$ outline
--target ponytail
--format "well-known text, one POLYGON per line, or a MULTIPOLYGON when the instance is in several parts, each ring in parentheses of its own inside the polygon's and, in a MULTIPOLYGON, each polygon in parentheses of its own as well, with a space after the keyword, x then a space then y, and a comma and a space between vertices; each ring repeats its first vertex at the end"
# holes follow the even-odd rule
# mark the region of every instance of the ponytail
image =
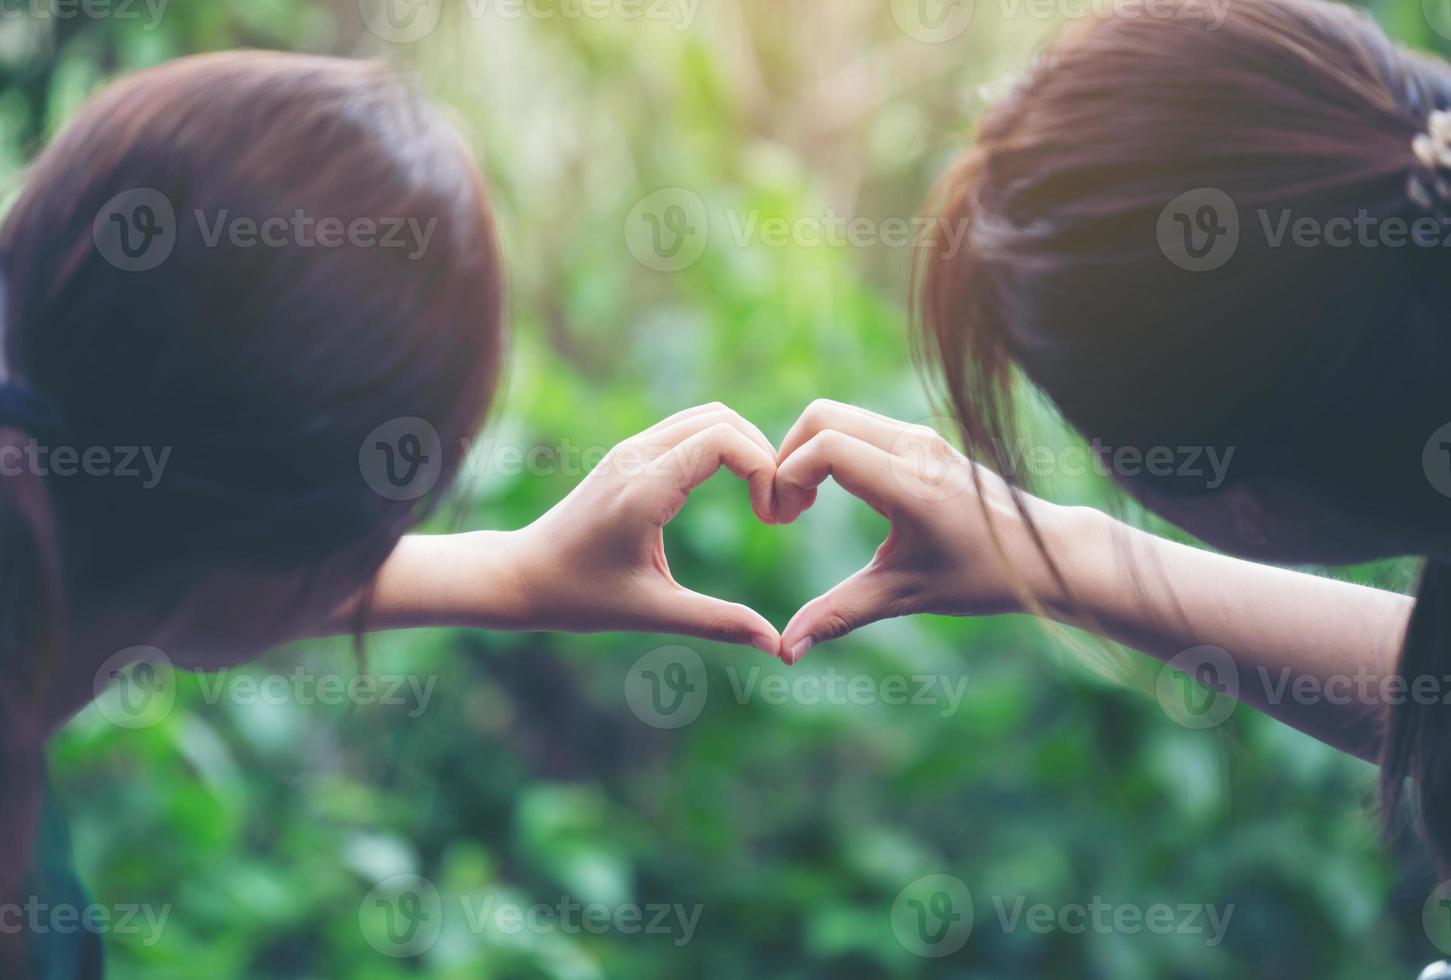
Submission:
POLYGON ((1388 823, 1393 821, 1406 794, 1406 778, 1414 780, 1418 821, 1442 873, 1451 872, 1451 711, 1438 697, 1427 699, 1416 696, 1418 679, 1429 676, 1435 679, 1435 691, 1441 688, 1446 665, 1445 653, 1451 646, 1451 563, 1431 559, 1423 570, 1397 673, 1405 680, 1407 695, 1402 704, 1393 707, 1388 716, 1381 763, 1384 816, 1388 823))
MULTIPOLYGON (((12 903, 24 905, 26 889, 32 887, 31 854, 44 792, 47 688, 61 647, 65 620, 65 594, 59 537, 49 490, 40 474, 13 465, 34 437, 53 439, 64 429, 46 398, 15 381, 0 382, 0 464, 11 463, 8 470, 0 465, 0 910, 12 903)), ((0 931, 0 975, 26 977, 31 971, 26 933, 0 931)))

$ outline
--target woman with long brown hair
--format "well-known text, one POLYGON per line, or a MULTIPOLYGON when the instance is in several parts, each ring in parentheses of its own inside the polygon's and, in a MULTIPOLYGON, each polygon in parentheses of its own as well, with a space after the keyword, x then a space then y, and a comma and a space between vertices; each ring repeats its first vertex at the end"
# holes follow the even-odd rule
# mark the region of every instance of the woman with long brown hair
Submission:
POLYGON ((0 229, 4 346, 0 399, 0 913, 0 976, 98 976, 100 949, 89 932, 26 934, 12 913, 32 900, 81 906, 64 854, 64 832, 44 805, 44 740, 146 647, 161 649, 178 665, 206 670, 246 658, 288 638, 361 628, 448 624, 507 629, 627 629, 689 634, 776 650, 780 635, 753 611, 681 589, 669 576, 659 531, 694 487, 723 465, 749 481, 757 512, 770 520, 774 450, 758 431, 720 404, 683 411, 620 445, 557 508, 523 531, 403 537, 445 491, 491 401, 504 356, 503 273, 479 169, 456 134, 405 82, 374 64, 276 54, 240 53, 181 60, 118 82, 97 96, 35 161, 0 229))
POLYGON ((930 208, 940 233, 925 243, 918 266, 919 352, 945 388, 969 454, 997 471, 968 462, 932 432, 838 404, 814 404, 780 449, 778 520, 793 520, 829 474, 889 517, 893 530, 869 567, 804 608, 783 632, 787 660, 871 621, 920 611, 964 615, 1031 610, 1086 627, 1178 665, 1288 724, 1382 766, 1389 815, 1411 776, 1424 829, 1443 866, 1451 857, 1451 302, 1446 245, 1451 222, 1451 65, 1396 47, 1366 15, 1313 0, 1238 0, 1220 26, 1202 2, 1189 0, 1175 17, 1148 17, 1141 6, 1079 26, 1059 39, 979 122, 973 145, 944 178, 930 208), (1055 505, 1020 491, 1023 444, 1014 430, 1011 385, 1021 375, 1037 386, 1093 445, 1093 461, 1147 507, 1237 558, 1180 545, 1131 528, 1095 510, 1055 505), (1428 559, 1416 600, 1255 562, 1352 562, 1408 554, 1428 559))

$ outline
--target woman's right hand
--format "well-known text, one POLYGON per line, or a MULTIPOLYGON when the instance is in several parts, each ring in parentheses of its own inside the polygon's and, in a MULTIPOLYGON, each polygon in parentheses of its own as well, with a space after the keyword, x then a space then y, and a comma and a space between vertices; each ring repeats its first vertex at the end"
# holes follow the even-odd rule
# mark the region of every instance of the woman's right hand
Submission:
POLYGON ((793 664, 815 645, 835 639, 874 621, 913 614, 985 615, 1023 610, 1025 595, 1047 603, 1056 592, 1054 578, 1032 531, 1035 526, 1050 548, 1072 511, 1023 494, 1031 528, 1002 478, 966 458, 929 427, 904 423, 849 405, 819 399, 809 406, 784 439, 777 458, 775 520, 790 524, 814 502, 817 488, 828 476, 888 519, 891 531, 868 566, 807 604, 792 618, 783 634, 782 657, 793 664))

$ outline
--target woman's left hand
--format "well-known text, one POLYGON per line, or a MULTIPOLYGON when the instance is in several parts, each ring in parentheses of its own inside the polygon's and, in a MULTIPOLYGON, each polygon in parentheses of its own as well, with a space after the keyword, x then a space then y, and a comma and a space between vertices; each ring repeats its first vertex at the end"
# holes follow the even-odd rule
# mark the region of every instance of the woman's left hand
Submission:
POLYGON ((776 656, 781 636, 768 621, 748 607, 688 590, 673 580, 665 554, 662 530, 680 511, 691 492, 723 466, 748 483, 753 509, 760 520, 773 524, 773 487, 777 451, 756 427, 727 407, 716 402, 678 413, 614 447, 569 496, 530 526, 511 535, 519 599, 518 628, 588 632, 611 630, 676 634, 752 646, 776 656))

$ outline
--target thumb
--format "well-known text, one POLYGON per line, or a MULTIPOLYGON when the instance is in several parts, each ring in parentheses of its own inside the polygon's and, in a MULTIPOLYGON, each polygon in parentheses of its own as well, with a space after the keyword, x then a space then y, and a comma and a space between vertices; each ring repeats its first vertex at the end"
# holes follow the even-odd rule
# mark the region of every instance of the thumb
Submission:
POLYGON ((889 575, 877 568, 870 567, 860 571, 802 607, 791 619, 782 637, 782 660, 789 665, 797 663, 812 647, 846 635, 868 624, 898 615, 896 599, 897 591, 892 585, 889 575))
POLYGON ((652 628, 665 632, 719 642, 752 646, 772 656, 777 656, 780 649, 780 634, 766 619, 747 606, 698 593, 675 585, 650 605, 649 614, 652 628))

